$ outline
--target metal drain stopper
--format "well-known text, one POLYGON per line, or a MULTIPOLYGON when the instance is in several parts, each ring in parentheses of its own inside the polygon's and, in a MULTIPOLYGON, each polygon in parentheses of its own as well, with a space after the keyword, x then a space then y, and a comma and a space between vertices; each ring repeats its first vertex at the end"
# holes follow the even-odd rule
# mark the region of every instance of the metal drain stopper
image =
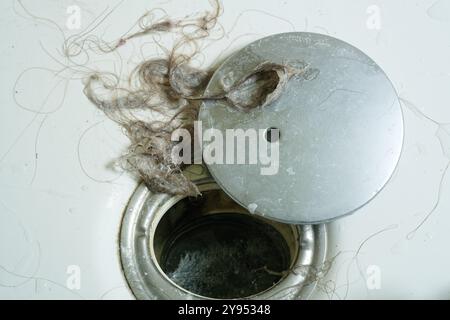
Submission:
MULTIPOLYGON (((261 175, 261 169, 266 165, 224 164, 206 164, 217 183, 237 202, 251 211, 271 219, 287 223, 300 224, 326 222, 353 212, 367 203, 382 189, 391 176, 399 159, 403 140, 403 119, 398 97, 390 81, 378 65, 358 49, 340 40, 320 34, 295 32, 273 35, 252 43, 230 57, 218 68, 207 87, 206 94, 213 94, 221 90, 224 83, 235 84, 257 66, 266 62, 294 66, 308 66, 312 71, 308 77, 294 77, 290 79, 280 97, 269 105, 244 112, 232 108, 223 101, 207 101, 203 103, 199 115, 204 131, 212 128, 220 130, 225 138, 227 129, 249 129, 266 130, 270 128, 278 128, 279 156, 278 172, 273 175, 261 175)), ((248 142, 245 152, 249 152, 248 142)))

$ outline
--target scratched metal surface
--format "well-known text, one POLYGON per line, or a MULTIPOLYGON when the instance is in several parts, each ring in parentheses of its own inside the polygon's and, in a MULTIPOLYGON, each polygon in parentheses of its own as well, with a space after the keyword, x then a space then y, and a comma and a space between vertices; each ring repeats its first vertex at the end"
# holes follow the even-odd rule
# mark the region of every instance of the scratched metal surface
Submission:
MULTIPOLYGON (((332 223, 330 227, 332 256, 339 253, 328 276, 316 293, 316 298, 328 299, 359 298, 450 298, 450 258, 448 254, 450 215, 450 188, 449 175, 445 170, 450 160, 450 115, 450 98, 450 49, 448 43, 450 28, 450 9, 446 0, 422 0, 406 6, 403 1, 380 1, 374 6, 372 2, 354 1, 343 5, 331 0, 318 2, 248 0, 244 1, 226 1, 226 10, 221 21, 228 33, 222 41, 214 42, 204 51, 205 64, 222 59, 251 42, 270 34, 295 31, 318 32, 342 39, 360 49, 376 61, 388 75, 401 97, 405 123, 405 144, 398 168, 391 180, 377 198, 355 214, 332 223)), ((81 94, 82 86, 79 80, 70 82, 64 103, 58 108, 64 87, 59 87, 43 110, 49 114, 31 112, 17 106, 13 98, 13 89, 18 76, 28 68, 37 66, 58 69, 59 65, 42 50, 41 44, 53 54, 60 48, 62 39, 56 28, 31 19, 12 1, 0 1, 0 8, 0 56, 1 81, 0 92, 0 298, 91 298, 131 298, 122 275, 118 255, 117 235, 123 210, 137 183, 129 177, 110 170, 108 164, 114 156, 119 155, 126 143, 117 127, 93 108, 81 94), (70 289, 71 266, 78 266, 81 273, 81 288, 70 289)), ((189 12, 206 9, 207 5, 175 0, 158 2, 133 1, 133 6, 121 5, 96 32, 115 40, 147 9, 156 5, 179 17, 189 12)), ((82 26, 88 25, 107 8, 117 3, 109 1, 24 1, 32 13, 54 20, 66 33, 67 6, 77 3, 82 10, 82 26)), ((29 73, 19 84, 19 102, 36 111, 54 83, 47 72, 29 73)), ((122 52, 124 61, 140 61, 139 42, 128 52, 122 52)), ((113 64, 120 70, 120 61, 109 60, 102 63, 113 64)), ((159 48, 149 46, 147 52, 155 54, 159 48)))
MULTIPOLYGON (((237 82, 258 65, 267 61, 299 68, 309 67, 305 70, 310 76, 300 75, 290 79, 279 98, 269 105, 243 113, 228 106, 226 102, 206 101, 201 108, 199 119, 203 124, 203 131, 213 128, 220 131, 225 138, 227 130, 264 130, 277 127, 280 131, 279 155, 274 158, 274 171, 269 175, 262 170, 270 166, 259 158, 256 165, 229 163, 207 164, 211 173, 226 192, 245 207, 253 206, 253 211, 266 217, 289 223, 312 223, 327 222, 353 212, 371 200, 383 187, 391 176, 399 159, 403 140, 403 119, 398 97, 390 81, 377 64, 355 47, 329 36, 312 33, 282 33, 256 41, 235 54, 219 67, 208 85, 207 93, 220 92, 225 78, 231 84, 237 82)), ((270 154, 271 146, 258 141, 257 153, 270 154)), ((249 154, 252 147, 247 142, 241 152, 249 154)), ((224 153, 237 151, 225 149, 224 153)), ((212 142, 203 142, 205 146, 212 142)))

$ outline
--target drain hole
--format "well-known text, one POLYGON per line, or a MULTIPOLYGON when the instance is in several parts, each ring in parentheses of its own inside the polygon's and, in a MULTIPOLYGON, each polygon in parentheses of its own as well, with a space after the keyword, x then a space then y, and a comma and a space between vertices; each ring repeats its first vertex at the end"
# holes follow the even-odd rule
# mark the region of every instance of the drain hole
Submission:
MULTIPOLYGON (((291 258, 290 249, 283 235, 272 226, 262 220, 246 214, 236 213, 224 213, 192 212, 196 205, 185 200, 179 203, 165 214, 158 226, 155 235, 155 250, 158 262, 161 268, 169 278, 179 286, 192 293, 206 297, 223 299, 242 298, 258 294, 270 288, 281 280, 283 271, 288 270, 291 264, 291 258)), ((202 207, 200 211, 206 209, 202 207)))

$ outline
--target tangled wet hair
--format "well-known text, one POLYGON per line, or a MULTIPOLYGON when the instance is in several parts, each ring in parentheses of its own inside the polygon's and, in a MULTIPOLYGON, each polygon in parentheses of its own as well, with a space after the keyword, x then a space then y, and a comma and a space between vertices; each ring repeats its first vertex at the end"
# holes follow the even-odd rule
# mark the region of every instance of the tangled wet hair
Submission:
POLYGON ((225 101, 234 108, 243 112, 269 104, 278 98, 289 78, 306 70, 267 62, 258 65, 249 74, 230 86, 224 86, 221 93, 209 96, 204 94, 206 86, 214 70, 201 70, 189 64, 198 52, 199 41, 207 37, 216 26, 222 10, 219 0, 211 0, 212 10, 199 15, 186 17, 182 19, 171 19, 167 16, 154 20, 151 11, 140 18, 137 24, 139 31, 124 36, 111 44, 95 39, 78 37, 66 40, 65 55, 74 56, 87 49, 103 53, 109 53, 125 45, 134 38, 159 34, 174 34, 181 35, 170 50, 165 49, 165 56, 144 61, 138 65, 130 75, 126 86, 121 85, 119 77, 112 73, 93 72, 86 78, 84 92, 91 102, 122 127, 130 141, 127 151, 119 158, 119 163, 123 169, 134 173, 144 180, 150 191, 189 196, 199 195, 198 189, 183 173, 183 164, 176 163, 172 158, 172 148, 179 142, 171 140, 172 131, 183 128, 193 133, 193 123, 197 118, 201 101, 216 99, 225 101), (187 54, 185 48, 190 48, 191 53, 187 54))

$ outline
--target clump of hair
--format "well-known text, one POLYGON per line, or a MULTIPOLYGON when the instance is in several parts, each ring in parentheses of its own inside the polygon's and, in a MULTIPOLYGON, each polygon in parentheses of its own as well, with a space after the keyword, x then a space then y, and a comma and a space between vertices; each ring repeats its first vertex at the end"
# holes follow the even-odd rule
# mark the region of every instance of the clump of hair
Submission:
POLYGON ((207 37, 216 26, 222 10, 219 0, 213 0, 211 11, 179 19, 171 19, 166 16, 156 20, 152 19, 151 11, 140 18, 137 24, 139 31, 124 36, 112 43, 101 42, 97 39, 89 39, 74 38, 66 40, 65 53, 70 57, 78 54, 83 50, 92 50, 103 53, 109 53, 124 45, 134 38, 167 33, 179 35, 178 39, 170 50, 166 50, 166 56, 144 61, 132 72, 126 86, 122 86, 116 74, 95 72, 86 77, 84 93, 92 102, 110 118, 122 126, 130 141, 129 149, 119 158, 119 163, 123 169, 134 173, 144 180, 151 191, 190 196, 199 195, 197 187, 183 173, 183 164, 175 163, 172 158, 172 149, 177 142, 171 140, 172 131, 183 128, 193 132, 193 123, 197 119, 200 103, 205 100, 218 99, 224 100, 237 109, 246 112, 254 108, 263 107, 277 99, 288 81, 292 76, 304 71, 287 66, 270 63, 262 63, 245 77, 230 87, 224 86, 222 93, 205 97, 204 92, 213 70, 201 70, 193 67, 189 64, 198 52, 199 41, 207 37), (186 54, 186 48, 195 49, 190 54, 186 54))

